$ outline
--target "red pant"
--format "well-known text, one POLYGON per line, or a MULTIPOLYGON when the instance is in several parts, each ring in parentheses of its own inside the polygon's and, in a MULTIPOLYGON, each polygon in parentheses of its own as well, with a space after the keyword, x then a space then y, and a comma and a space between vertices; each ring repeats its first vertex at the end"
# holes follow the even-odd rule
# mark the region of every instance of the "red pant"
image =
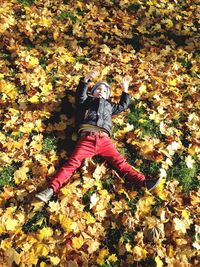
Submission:
POLYGON ((118 172, 124 177, 126 176, 129 180, 131 180, 137 185, 142 186, 145 179, 144 175, 143 175, 132 168, 132 166, 127 163, 125 159, 117 150, 112 142, 112 140, 107 136, 89 135, 81 136, 77 143, 77 144, 71 156, 67 161, 53 177, 50 184, 53 188, 56 193, 60 187, 69 180, 71 176, 81 165, 85 159, 91 157, 95 155, 99 155, 106 159, 111 165, 115 167, 118 172))

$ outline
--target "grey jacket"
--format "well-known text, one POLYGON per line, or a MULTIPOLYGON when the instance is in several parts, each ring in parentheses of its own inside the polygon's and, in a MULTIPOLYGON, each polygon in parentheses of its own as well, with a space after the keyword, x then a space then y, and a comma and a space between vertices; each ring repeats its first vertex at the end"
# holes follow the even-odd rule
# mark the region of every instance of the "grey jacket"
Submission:
POLYGON ((112 115, 115 115, 123 111, 128 108, 130 101, 130 97, 128 93, 122 92, 122 94, 118 103, 112 103, 107 100, 103 98, 96 98, 87 94, 88 87, 88 83, 83 81, 83 78, 81 78, 78 85, 75 98, 76 100, 76 126, 78 129, 81 124, 88 124, 100 127, 104 129, 111 135, 112 125, 112 115))

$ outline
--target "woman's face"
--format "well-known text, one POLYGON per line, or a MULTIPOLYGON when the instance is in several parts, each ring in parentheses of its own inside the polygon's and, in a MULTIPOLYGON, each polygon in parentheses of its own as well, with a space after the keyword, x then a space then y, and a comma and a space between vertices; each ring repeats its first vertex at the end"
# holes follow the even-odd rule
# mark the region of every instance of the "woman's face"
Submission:
POLYGON ((94 97, 107 99, 107 87, 103 84, 101 84, 101 85, 97 87, 93 94, 94 97))

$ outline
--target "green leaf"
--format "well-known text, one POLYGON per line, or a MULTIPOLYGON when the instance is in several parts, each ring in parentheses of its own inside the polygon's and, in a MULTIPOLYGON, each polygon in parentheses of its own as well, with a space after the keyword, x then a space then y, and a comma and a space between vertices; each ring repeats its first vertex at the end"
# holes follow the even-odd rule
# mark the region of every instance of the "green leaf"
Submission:
POLYGON ((192 66, 191 62, 187 59, 185 58, 178 58, 177 61, 181 63, 182 66, 189 70, 192 66))
POLYGON ((132 231, 125 231, 122 236, 123 236, 123 238, 125 242, 126 243, 135 241, 134 240, 134 238, 137 233, 138 232, 132 231))
POLYGON ((19 167, 18 164, 14 163, 11 165, 3 167, 0 171, 0 186, 9 185, 14 185, 14 179, 13 175, 14 173, 18 168, 19 167))
POLYGON ((55 150, 57 148, 57 144, 58 142, 56 137, 52 135, 53 136, 48 136, 44 138, 42 151, 43 153, 47 153, 51 151, 51 150, 55 150))
POLYGON ((58 15, 54 17, 59 20, 66 20, 64 19, 69 18, 74 24, 77 20, 77 17, 72 14, 71 12, 63 11, 58 15))
POLYGON ((128 201, 127 203, 128 205, 131 209, 131 214, 134 215, 137 210, 137 203, 141 197, 143 194, 144 196, 144 191, 142 190, 141 189, 138 193, 133 199, 129 200, 128 201))
POLYGON ((30 6, 36 1, 34 0, 18 0, 18 2, 26 6, 30 6))
POLYGON ((121 236, 122 232, 122 230, 118 228, 109 228, 107 233, 105 242, 106 246, 110 248, 111 247, 113 247, 113 245, 117 245, 121 236))
POLYGON ((103 186, 103 188, 107 190, 109 192, 111 192, 113 189, 114 182, 115 182, 113 178, 111 177, 102 182, 103 186))
POLYGON ((161 165, 162 164, 158 162, 145 159, 143 159, 143 161, 141 165, 140 164, 140 169, 143 174, 144 172, 144 175, 148 175, 156 177, 158 175, 161 165))
POLYGON ((94 187, 87 191, 83 196, 82 200, 84 205, 85 205, 85 209, 86 211, 90 211, 91 196, 96 192, 97 187, 95 185, 94 187))
POLYGON ((126 117, 128 121, 128 123, 134 125, 134 128, 137 128, 142 130, 142 136, 140 137, 147 135, 153 136, 161 139, 162 140, 166 139, 165 138, 165 137, 160 131, 160 129, 159 124, 158 124, 154 121, 149 119, 149 117, 147 111, 142 102, 135 101, 131 101, 130 108, 130 112, 126 117))
POLYGON ((168 170, 167 175, 167 176, 169 179, 173 178, 177 179, 182 186, 183 186, 183 190, 186 192, 189 192, 190 190, 194 190, 199 188, 200 184, 200 182, 197 178, 197 173, 198 173, 200 169, 200 165, 197 161, 194 163, 192 168, 188 168, 186 164, 184 155, 182 155, 177 153, 174 155, 173 166, 168 170))
POLYGON ((41 210, 43 211, 37 211, 32 218, 29 219, 28 222, 23 225, 22 230, 26 233, 31 232, 35 232, 40 229, 44 228, 46 225, 46 221, 47 215, 48 215, 46 210, 41 210))
POLYGON ((76 61, 81 63, 85 63, 88 62, 89 58, 88 58, 84 56, 78 56, 77 58, 76 56, 76 61))
POLYGON ((129 4, 128 8, 130 11, 134 11, 137 12, 140 8, 141 5, 139 3, 135 3, 130 5, 129 4))
POLYGON ((43 67, 41 68, 46 69, 47 61, 48 63, 48 58, 46 56, 42 56, 39 61, 39 64, 43 67))

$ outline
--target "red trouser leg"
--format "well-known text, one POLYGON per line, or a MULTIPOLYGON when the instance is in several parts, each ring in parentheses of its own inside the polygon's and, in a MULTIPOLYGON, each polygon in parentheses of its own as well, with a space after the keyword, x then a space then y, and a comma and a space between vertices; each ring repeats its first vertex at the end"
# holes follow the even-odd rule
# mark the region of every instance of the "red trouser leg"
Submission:
POLYGON ((85 136, 80 138, 71 156, 68 160, 52 178, 50 185, 54 188, 54 192, 57 192, 60 187, 66 182, 70 179, 71 175, 79 168, 85 159, 93 156, 98 155, 102 156, 110 163, 120 172, 122 176, 126 176, 129 179, 136 183, 137 185, 142 186, 145 179, 144 175, 143 175, 132 168, 132 166, 127 163, 125 159, 117 150, 113 144, 111 139, 109 137, 89 136, 85 136))
POLYGON ((53 188, 54 192, 57 192, 60 187, 66 182, 70 179, 71 176, 81 165, 86 158, 91 157, 95 155, 95 140, 94 136, 84 136, 79 139, 73 152, 69 159, 67 161, 52 178, 50 184, 53 188))
POLYGON ((97 145, 98 151, 97 149, 97 154, 98 154, 103 157, 112 165, 116 168, 116 170, 120 172, 122 176, 126 177, 131 181, 133 181, 136 185, 141 186, 142 186, 145 179, 145 176, 137 171, 133 169, 133 167, 129 164, 128 164, 126 160, 117 150, 109 137, 106 137, 99 139, 99 145, 97 145))

